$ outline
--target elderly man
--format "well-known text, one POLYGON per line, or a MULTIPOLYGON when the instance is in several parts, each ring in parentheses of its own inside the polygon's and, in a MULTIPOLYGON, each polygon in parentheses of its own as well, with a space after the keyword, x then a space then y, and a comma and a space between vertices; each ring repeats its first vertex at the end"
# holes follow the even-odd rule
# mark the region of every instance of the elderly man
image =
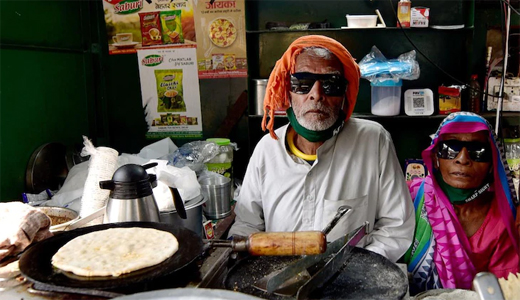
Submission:
POLYGON ((371 121, 350 118, 356 102, 360 75, 359 68, 350 54, 341 44, 330 38, 322 36, 306 36, 295 40, 277 63, 269 78, 264 103, 264 111, 271 117, 268 124, 265 114, 261 127, 269 129, 270 134, 263 137, 256 147, 249 163, 235 209, 236 220, 230 231, 230 235, 246 235, 259 231, 293 231, 322 230, 331 220, 341 205, 351 206, 353 210, 337 224, 327 237, 328 241, 332 241, 362 225, 365 220, 370 222, 369 234, 362 242, 364 247, 395 261, 400 258, 411 244, 414 228, 413 205, 389 133, 380 125, 371 121), (274 110, 286 110, 290 123, 274 131, 274 110))

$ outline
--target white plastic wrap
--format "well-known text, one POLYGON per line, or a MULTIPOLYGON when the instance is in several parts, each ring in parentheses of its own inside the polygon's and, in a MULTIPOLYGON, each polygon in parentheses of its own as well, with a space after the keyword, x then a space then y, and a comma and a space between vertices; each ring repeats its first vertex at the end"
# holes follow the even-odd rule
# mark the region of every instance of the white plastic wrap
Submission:
POLYGON ((157 162, 158 166, 147 170, 148 173, 155 173, 157 176, 157 187, 153 190, 155 199, 159 209, 161 212, 174 210, 175 208, 171 192, 169 187, 173 187, 178 188, 179 193, 183 201, 186 202, 200 195, 200 185, 197 180, 197 176, 195 172, 188 167, 177 168, 166 164, 166 161, 156 161, 152 160, 151 162, 157 162))
MULTIPOLYGON (((87 137, 83 136, 85 146, 82 150, 81 155, 84 156, 91 155, 87 178, 85 184, 81 201, 81 205, 80 216, 83 217, 92 213, 106 205, 110 191, 101 189, 99 186, 100 181, 113 179, 112 177, 117 167, 118 153, 116 150, 106 147, 95 147, 87 137)), ((99 224, 102 222, 102 217, 90 223, 90 225, 99 224)))

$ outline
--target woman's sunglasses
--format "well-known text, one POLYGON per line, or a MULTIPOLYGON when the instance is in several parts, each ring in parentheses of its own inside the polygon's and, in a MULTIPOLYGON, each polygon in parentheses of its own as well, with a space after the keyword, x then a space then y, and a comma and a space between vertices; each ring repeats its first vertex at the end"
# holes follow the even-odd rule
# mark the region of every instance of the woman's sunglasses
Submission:
POLYGON ((491 149, 488 143, 473 141, 468 142, 456 140, 448 140, 439 142, 437 154, 437 158, 448 159, 455 159, 462 150, 464 148, 466 148, 469 155, 472 160, 476 162, 490 162, 492 159, 491 149))
POLYGON ((291 92, 298 94, 308 94, 314 85, 317 80, 319 80, 322 86, 325 95, 330 96, 342 96, 345 94, 347 86, 347 80, 343 76, 336 74, 317 74, 305 72, 300 72, 298 73, 291 74, 291 92))

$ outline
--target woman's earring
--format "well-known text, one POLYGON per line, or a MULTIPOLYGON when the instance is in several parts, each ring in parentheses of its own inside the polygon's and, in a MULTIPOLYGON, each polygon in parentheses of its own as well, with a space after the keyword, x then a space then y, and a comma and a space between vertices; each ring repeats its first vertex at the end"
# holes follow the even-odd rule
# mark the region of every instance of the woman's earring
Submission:
POLYGON ((440 166, 439 160, 437 158, 436 163, 438 169, 440 166))

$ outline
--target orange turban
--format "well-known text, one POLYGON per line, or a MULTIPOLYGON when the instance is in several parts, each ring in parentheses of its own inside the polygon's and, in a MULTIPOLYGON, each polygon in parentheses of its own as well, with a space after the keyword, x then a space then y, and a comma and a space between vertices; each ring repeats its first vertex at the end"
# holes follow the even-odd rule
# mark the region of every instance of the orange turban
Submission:
POLYGON ((295 40, 276 63, 274 68, 269 77, 264 100, 264 114, 262 122, 262 131, 268 129, 272 138, 277 139, 274 129, 274 114, 275 110, 285 110, 290 107, 289 94, 290 80, 288 76, 294 72, 296 58, 304 48, 311 47, 316 47, 325 48, 332 52, 343 64, 344 72, 344 76, 348 82, 348 86, 346 92, 347 105, 343 108, 346 115, 346 120, 348 120, 353 112, 356 101, 359 88, 360 71, 358 66, 354 59, 348 51, 342 44, 331 38, 317 35, 308 35, 295 40), (270 119, 267 124, 267 114, 270 119))

